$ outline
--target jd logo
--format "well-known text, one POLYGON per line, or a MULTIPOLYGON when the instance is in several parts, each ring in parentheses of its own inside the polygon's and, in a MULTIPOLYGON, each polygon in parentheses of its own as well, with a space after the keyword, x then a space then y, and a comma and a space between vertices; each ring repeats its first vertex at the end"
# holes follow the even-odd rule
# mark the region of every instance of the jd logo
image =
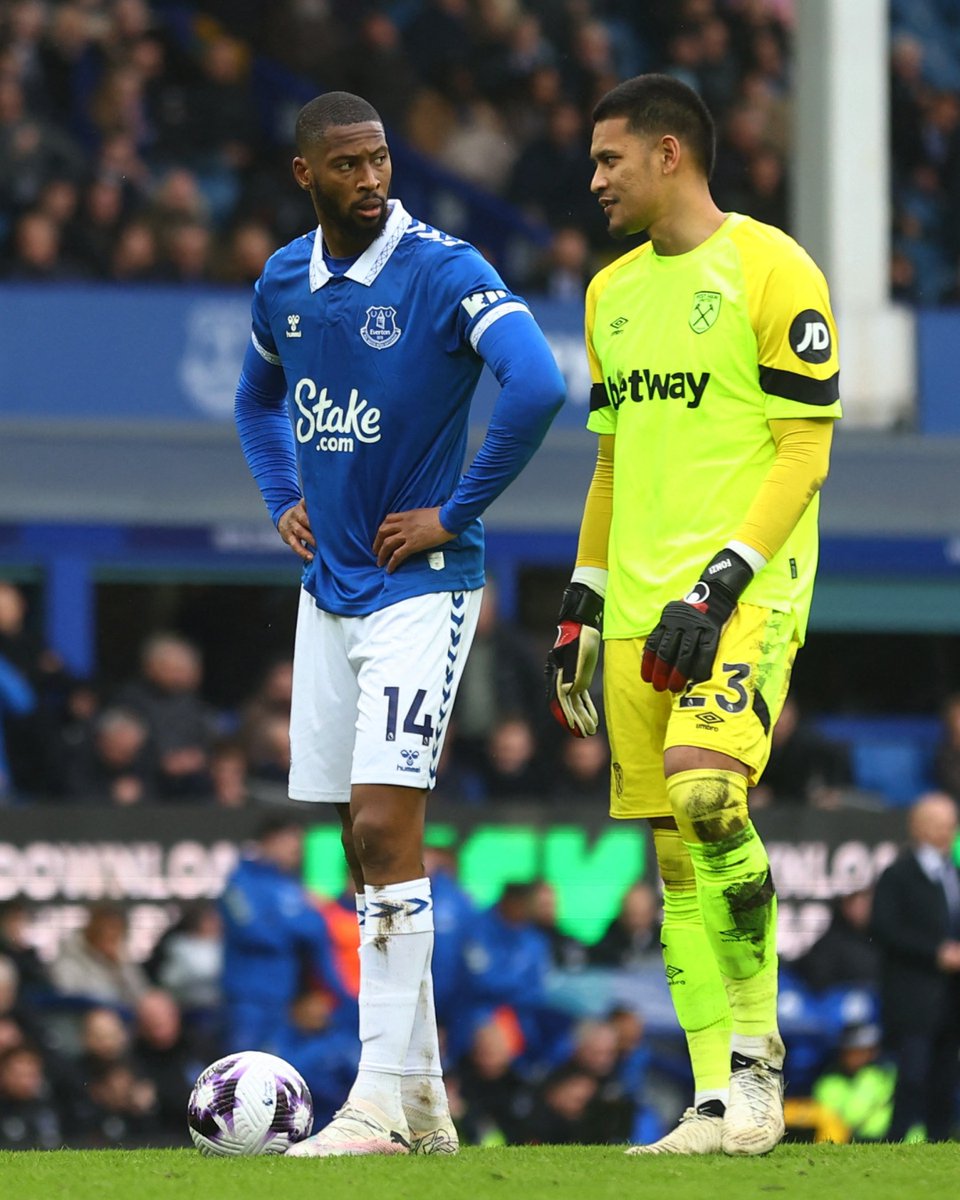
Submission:
POLYGON ((689 317, 689 325, 695 333, 700 334, 711 328, 715 323, 719 314, 722 297, 720 293, 712 291, 697 291, 694 297, 693 307, 689 317))
POLYGON ((790 346, 798 357, 805 362, 817 364, 827 362, 831 355, 831 339, 828 325, 824 316, 816 310, 807 309, 797 315, 790 326, 789 335, 790 346))

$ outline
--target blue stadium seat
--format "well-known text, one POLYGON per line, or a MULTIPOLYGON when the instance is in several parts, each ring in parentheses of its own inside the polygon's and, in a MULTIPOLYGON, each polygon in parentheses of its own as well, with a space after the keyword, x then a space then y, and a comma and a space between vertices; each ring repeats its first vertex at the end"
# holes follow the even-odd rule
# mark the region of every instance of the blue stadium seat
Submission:
POLYGON ((890 742, 864 741, 853 744, 851 754, 855 782, 861 789, 882 793, 894 806, 908 806, 928 786, 925 758, 922 748, 911 742, 890 742))
POLYGON ((932 767, 936 747, 943 730, 937 717, 903 715, 870 717, 823 717, 816 720, 817 727, 829 737, 844 742, 849 746, 855 785, 867 791, 881 793, 891 804, 899 806, 910 804, 919 794, 932 786, 932 767))

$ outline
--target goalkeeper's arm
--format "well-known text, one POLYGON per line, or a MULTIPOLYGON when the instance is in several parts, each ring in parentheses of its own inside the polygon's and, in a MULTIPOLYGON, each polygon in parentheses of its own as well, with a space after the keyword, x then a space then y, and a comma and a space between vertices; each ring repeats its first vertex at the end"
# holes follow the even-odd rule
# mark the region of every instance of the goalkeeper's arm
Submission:
POLYGON ((575 736, 586 736, 597 732, 598 718, 589 690, 599 656, 602 610, 607 581, 608 543, 612 513, 614 436, 600 435, 595 472, 588 493, 581 525, 576 564, 571 583, 565 591, 559 615, 557 640, 548 657, 546 668, 548 701, 555 718, 575 736))

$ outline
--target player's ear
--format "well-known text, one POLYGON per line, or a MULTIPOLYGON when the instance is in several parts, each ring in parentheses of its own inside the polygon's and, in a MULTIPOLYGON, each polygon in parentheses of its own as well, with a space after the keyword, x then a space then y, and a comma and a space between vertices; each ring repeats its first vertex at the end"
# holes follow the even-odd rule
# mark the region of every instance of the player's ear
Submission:
POLYGON ((312 175, 309 166, 304 158, 300 156, 296 156, 293 160, 292 165, 292 169, 295 180, 299 187, 305 190, 309 190, 312 180, 312 175))
POLYGON ((681 156, 681 148, 677 138, 667 133, 660 140, 658 148, 663 175, 669 174, 676 170, 681 156))

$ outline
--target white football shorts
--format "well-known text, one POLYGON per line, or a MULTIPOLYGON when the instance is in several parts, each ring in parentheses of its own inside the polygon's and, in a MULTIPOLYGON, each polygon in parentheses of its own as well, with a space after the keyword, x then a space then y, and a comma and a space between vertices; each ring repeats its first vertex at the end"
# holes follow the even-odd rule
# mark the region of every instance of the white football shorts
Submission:
POLYGON ((289 796, 295 800, 335 803, 349 803, 351 784, 391 784, 420 789, 432 789, 455 695, 477 624, 483 590, 432 593, 410 598, 363 617, 342 617, 322 611, 308 593, 301 589, 295 644, 290 731, 291 753, 289 796))

